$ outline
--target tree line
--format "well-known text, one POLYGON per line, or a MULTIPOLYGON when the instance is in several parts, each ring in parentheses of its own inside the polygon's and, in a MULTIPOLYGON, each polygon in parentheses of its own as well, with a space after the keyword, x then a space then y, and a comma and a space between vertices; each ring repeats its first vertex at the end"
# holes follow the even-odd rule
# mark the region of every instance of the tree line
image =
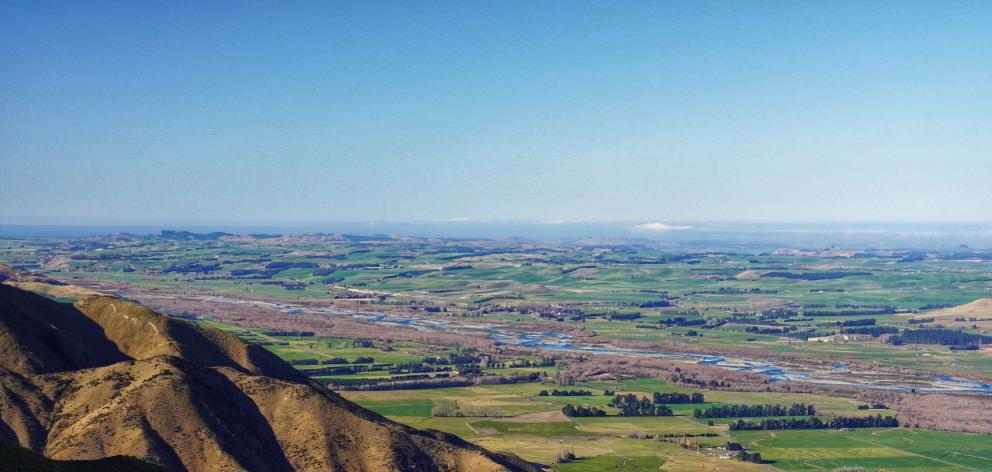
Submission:
POLYGON ((961 346, 985 344, 992 344, 992 337, 983 335, 971 334, 956 330, 936 328, 926 328, 924 329, 904 329, 900 335, 890 337, 889 342, 896 345, 907 344, 934 344, 948 346, 961 346))
POLYGON ((870 335, 877 338, 883 334, 895 334, 899 332, 898 328, 887 326, 867 326, 865 327, 858 327, 842 328, 840 332, 843 334, 861 334, 870 335))
POLYGON ((837 279, 852 276, 857 276, 872 275, 867 272, 843 271, 800 272, 771 271, 762 275, 762 277, 770 277, 783 278, 797 280, 811 280, 809 281, 837 279))
POLYGON ((667 326, 677 326, 681 327, 690 326, 697 326, 704 325, 708 322, 703 318, 687 318, 683 316, 678 316, 678 317, 663 319, 659 320, 658 323, 667 326))
POLYGON ((664 404, 677 404, 700 403, 705 402, 703 394, 699 393, 686 394, 682 393, 668 393, 654 392, 651 397, 639 397, 634 394, 617 395, 612 398, 610 405, 620 410, 620 416, 672 416, 672 410, 664 404))
POLYGON ((837 323, 837 325, 844 327, 865 326, 872 326, 876 324, 876 318, 866 318, 864 319, 845 320, 837 323))
POLYGON ((610 405, 620 410, 618 415, 627 417, 638 416, 672 416, 673 412, 670 408, 662 404, 656 404, 648 397, 638 397, 632 394, 614 396, 610 405))
POLYGON ((896 417, 876 415, 877 416, 853 417, 833 417, 825 421, 818 417, 777 419, 768 419, 757 421, 739 420, 730 423, 729 427, 730 431, 743 430, 776 430, 799 429, 831 429, 877 427, 899 427, 896 417))
POLYGON ((642 317, 641 313, 637 312, 625 313, 613 312, 609 314, 609 319, 615 321, 623 321, 632 320, 642 317))
POLYGON ((530 373, 526 374, 504 375, 495 375, 472 377, 456 377, 442 378, 436 377, 420 380, 377 381, 373 383, 363 384, 339 384, 340 379, 330 379, 326 384, 334 385, 344 390, 371 391, 402 390, 462 387, 477 385, 508 384, 517 383, 534 382, 539 379, 539 373, 530 373))
POLYGON ((600 408, 581 406, 575 406, 568 404, 562 408, 562 413, 569 417, 603 417, 607 416, 606 411, 600 408))
POLYGON ((538 394, 538 396, 591 396, 593 392, 586 390, 560 390, 554 389, 549 392, 548 390, 541 390, 538 394))
POLYGON ((822 317, 835 316, 867 316, 893 314, 897 311, 896 307, 877 307, 879 308, 857 309, 835 310, 804 310, 803 314, 806 316, 818 316, 822 317))
POLYGON ((684 394, 686 393, 666 393, 654 392, 652 396, 652 402, 658 404, 687 404, 704 403, 704 395, 700 393, 684 394))
POLYGON ((776 404, 752 405, 733 404, 712 406, 703 410, 696 408, 693 414, 694 418, 729 418, 752 417, 793 416, 815 416, 816 412, 814 405, 808 404, 796 403, 788 407, 776 404))

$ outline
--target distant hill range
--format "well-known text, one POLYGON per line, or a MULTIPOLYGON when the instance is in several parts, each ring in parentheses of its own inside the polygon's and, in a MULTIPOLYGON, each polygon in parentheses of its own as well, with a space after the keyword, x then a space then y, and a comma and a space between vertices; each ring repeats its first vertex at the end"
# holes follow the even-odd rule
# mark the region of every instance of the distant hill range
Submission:
POLYGON ((30 283, 33 290, 53 286, 24 274, 11 274, 7 267, 8 281, 0 285, 0 461, 17 466, 11 470, 110 470, 247 471, 530 471, 536 468, 515 456, 489 452, 446 433, 412 429, 355 405, 304 376, 270 352, 227 333, 162 316, 139 304, 107 296, 89 295, 69 305, 11 285, 30 283))
POLYGON ((232 236, 231 234, 222 232, 201 233, 197 233, 186 231, 166 230, 162 230, 159 235, 162 239, 179 240, 216 240, 224 236, 232 236))

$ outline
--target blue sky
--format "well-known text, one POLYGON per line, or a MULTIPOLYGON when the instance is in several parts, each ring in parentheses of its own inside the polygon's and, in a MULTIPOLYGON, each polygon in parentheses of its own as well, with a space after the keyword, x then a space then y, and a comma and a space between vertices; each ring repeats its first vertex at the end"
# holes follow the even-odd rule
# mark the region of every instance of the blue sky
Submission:
POLYGON ((81 2, 4 1, 0 6, 0 195, 0 223, 59 224, 187 224, 472 218, 489 220, 790 221, 991 221, 992 208, 992 2, 795 2, 81 2))

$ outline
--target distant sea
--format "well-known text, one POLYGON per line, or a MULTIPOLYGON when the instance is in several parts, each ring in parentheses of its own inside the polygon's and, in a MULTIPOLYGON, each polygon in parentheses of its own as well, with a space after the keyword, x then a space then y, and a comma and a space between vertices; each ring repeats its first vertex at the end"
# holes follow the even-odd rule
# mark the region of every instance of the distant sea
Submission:
POLYGON ((908 248, 952 250, 967 247, 975 249, 992 249, 992 224, 965 223, 961 224, 937 223, 890 224, 840 223, 821 224, 714 222, 570 222, 471 221, 392 222, 339 222, 286 224, 230 225, 20 225, 0 224, 0 238, 38 237, 71 238, 127 232, 140 235, 154 234, 164 229, 205 233, 218 231, 236 234, 285 234, 318 233, 363 235, 386 235, 465 239, 489 238, 494 239, 519 238, 538 241, 559 240, 642 240, 660 245, 719 247, 790 247, 810 249, 823 249, 833 247, 856 249, 887 249, 908 248))

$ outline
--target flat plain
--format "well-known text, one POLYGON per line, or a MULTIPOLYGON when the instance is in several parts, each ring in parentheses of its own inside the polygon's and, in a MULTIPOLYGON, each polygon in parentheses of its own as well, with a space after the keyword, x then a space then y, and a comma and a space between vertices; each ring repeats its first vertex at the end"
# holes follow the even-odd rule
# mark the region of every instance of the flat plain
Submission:
POLYGON ((555 470, 744 470, 751 467, 809 471, 858 466, 873 470, 989 470, 992 466, 992 440, 950 420, 938 431, 914 426, 939 427, 898 408, 871 408, 869 397, 936 389, 971 400, 984 398, 992 372, 987 323, 981 300, 992 296, 992 256, 979 251, 862 250, 858 251, 723 247, 668 248, 642 242, 537 242, 316 235, 287 237, 168 235, 121 235, 76 239, 0 239, 0 261, 51 278, 136 299, 177 317, 230 331, 279 355, 318 381, 334 386, 344 397, 392 419, 417 427, 443 430, 492 450, 513 452, 530 461, 551 465, 562 452, 573 453, 575 461, 554 465, 555 470), (768 418, 694 418, 694 409, 731 405, 790 405, 813 404, 822 419, 890 414, 903 420, 900 428, 850 428, 742 431, 729 428, 732 421, 768 418), (648 397, 656 393, 703 393, 704 404, 669 404, 673 416, 623 416, 611 403, 617 393, 648 397), (700 360, 711 358, 751 360, 824 381, 816 384, 752 370, 740 378, 729 367, 725 378, 700 360), (600 368, 600 350, 613 357, 625 349, 649 352, 675 351, 696 356, 639 365, 609 363, 615 370, 600 368), (762 465, 728 459, 728 442, 761 456, 762 465), (568 417, 561 413, 566 404, 603 409, 605 417, 568 417), (367 324, 361 313, 386 313, 389 323, 367 324), (883 382, 880 386, 835 384, 848 377, 883 382), (553 389, 588 391, 582 396, 540 395, 553 389), (540 336, 540 344, 525 344, 527 336, 540 336), (599 349, 575 354, 574 347, 599 349), (494 329, 511 339, 491 337, 494 329))

